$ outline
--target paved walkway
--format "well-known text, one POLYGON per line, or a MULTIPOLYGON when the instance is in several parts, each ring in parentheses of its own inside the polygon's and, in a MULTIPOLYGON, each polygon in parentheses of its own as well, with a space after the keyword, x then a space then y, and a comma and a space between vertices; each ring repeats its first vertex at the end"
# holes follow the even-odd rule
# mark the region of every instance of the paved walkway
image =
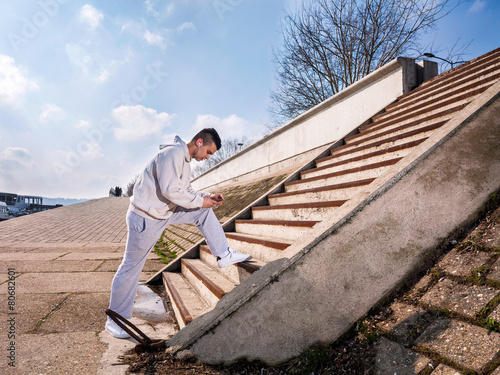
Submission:
MULTIPOLYGON (((135 346, 131 341, 113 339, 103 331, 111 281, 123 255, 126 237, 125 215, 128 207, 128 198, 102 198, 0 222, 0 298, 2 317, 0 323, 1 346, 0 373, 31 374, 101 374, 124 373, 126 366, 116 366, 117 359, 126 349, 135 346), (9 276, 15 276, 15 282, 9 282, 9 276), (11 359, 15 367, 8 366, 11 359)), ((135 305, 134 320, 140 324, 150 322, 143 329, 155 337, 154 329, 161 325, 162 335, 173 331, 173 325, 163 309, 157 309, 163 302, 146 286, 142 286, 135 305)), ((152 253, 140 279, 145 280, 161 268, 164 264, 152 253)))
POLYGON ((437 375, 482 374, 500 375, 500 207, 494 212, 483 220, 466 239, 459 243, 430 269, 428 273, 412 287, 409 292, 399 297, 378 315, 368 319, 385 334, 376 343, 375 374, 417 374, 421 373, 437 375))

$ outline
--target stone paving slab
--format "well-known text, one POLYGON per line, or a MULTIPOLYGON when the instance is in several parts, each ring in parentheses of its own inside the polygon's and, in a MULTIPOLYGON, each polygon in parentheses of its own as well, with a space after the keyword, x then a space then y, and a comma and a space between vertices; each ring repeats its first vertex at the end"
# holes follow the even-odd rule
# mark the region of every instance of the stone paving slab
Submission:
POLYGON ((500 210, 492 214, 488 221, 482 221, 477 227, 471 234, 479 244, 487 248, 496 249, 500 248, 500 210))
POLYGON ((67 254, 63 252, 57 253, 52 252, 48 253, 19 253, 0 253, 0 261, 13 261, 34 260, 38 260, 42 261, 51 260, 55 260, 67 254))
MULTIPOLYGON (((25 273, 19 276, 16 280, 16 290, 17 294, 26 293, 26 294, 41 293, 39 294, 52 293, 79 292, 108 292, 114 275, 113 273, 85 272, 77 272, 75 273, 25 273)), ((0 293, 6 294, 6 284, 0 285, 0 293)))
POLYGON ((126 226, 125 217, 129 204, 129 199, 113 197, 92 200, 8 220, 0 223, 0 242, 8 241, 12 243, 40 243, 57 242, 61 243, 68 242, 77 242, 86 243, 91 242, 124 243, 126 239, 126 226))
POLYGON ((439 282, 422 297, 421 301, 431 306, 450 310, 469 317, 473 318, 496 296, 500 293, 500 291, 488 286, 481 286, 469 284, 460 284, 449 279, 445 279, 439 282))
MULTIPOLYGON (((95 270, 98 272, 116 272, 121 262, 121 259, 112 259, 104 261, 98 269, 95 270)), ((164 268, 165 264, 161 260, 155 259, 148 259, 145 263, 143 270, 143 272, 157 272, 164 268)))
POLYGON ((494 281, 500 282, 500 258, 495 261, 495 262, 491 267, 490 273, 488 273, 487 278, 494 281))
POLYGON ((0 262, 0 279, 7 274, 7 269, 11 268, 15 269, 17 273, 34 272, 91 272, 97 269, 103 262, 102 260, 67 261, 50 261, 22 260, 12 260, 10 261, 4 260, 0 262))
POLYGON ((431 363, 430 359, 420 354, 407 349, 400 345, 383 337, 381 337, 376 344, 376 353, 374 374, 378 375, 397 374, 405 374, 410 375, 419 373, 427 367, 431 363))
POLYGON ((387 332, 399 342, 405 344, 409 344, 419 336, 424 331, 421 327, 430 322, 430 314, 425 310, 420 307, 398 302, 395 302, 389 307, 393 314, 383 321, 378 323, 377 326, 384 331, 387 332))
MULTIPOLYGON (((62 293, 60 294, 39 294, 35 296, 27 294, 21 294, 16 296, 16 300, 15 311, 17 312, 16 316, 16 329, 17 333, 22 334, 28 333, 34 330, 41 321, 62 302, 70 295, 67 293, 62 293)), ((7 319, 11 316, 6 313, 3 313, 0 323, 0 332, 7 332, 7 319)), ((5 296, 1 295, 2 300, 5 300, 5 296)))
POLYGON ((498 305, 492 312, 488 317, 493 319, 499 323, 500 323, 500 305, 498 305))
POLYGON ((81 260, 97 260, 118 259, 123 259, 123 253, 116 252, 114 253, 94 253, 74 252, 66 254, 58 259, 58 261, 81 260))
POLYGON ((104 326, 106 318, 105 311, 109 305, 109 300, 110 292, 104 293, 77 293, 70 295, 46 321, 37 329, 37 333, 73 332, 90 331, 98 332, 104 330, 104 326))
POLYGON ((456 320, 444 319, 438 319, 430 325, 422 335, 416 341, 417 345, 437 353, 458 365, 479 373, 486 369, 489 364, 500 351, 500 333, 496 332, 489 332, 484 328, 456 320))
POLYGON ((461 375, 462 373, 450 367, 443 364, 441 364, 430 374, 435 375, 461 375))
POLYGON ((472 272, 476 270, 486 263, 490 259, 493 253, 475 250, 469 251, 462 251, 455 248, 446 255, 438 264, 438 268, 448 274, 455 276, 468 276, 472 274, 472 272))
POLYGON ((103 352, 106 348, 106 345, 100 341, 96 334, 90 334, 87 332, 68 332, 70 333, 48 334, 28 334, 20 335, 16 345, 16 365, 15 369, 5 368, 4 374, 37 374, 95 374, 100 365, 100 360, 103 352))

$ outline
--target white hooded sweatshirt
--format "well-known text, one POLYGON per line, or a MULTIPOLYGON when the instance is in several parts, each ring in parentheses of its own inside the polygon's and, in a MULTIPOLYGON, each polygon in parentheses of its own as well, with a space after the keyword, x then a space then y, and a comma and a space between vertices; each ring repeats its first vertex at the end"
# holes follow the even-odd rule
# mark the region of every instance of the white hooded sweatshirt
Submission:
POLYGON ((195 191, 191 186, 190 181, 191 170, 190 165, 191 158, 186 143, 178 136, 176 136, 173 144, 168 145, 159 152, 149 163, 137 179, 133 191, 133 195, 130 199, 130 210, 140 216, 151 219, 166 219, 170 217, 178 205, 179 206, 190 209, 195 208, 201 208, 203 204, 203 197, 209 193, 195 191))

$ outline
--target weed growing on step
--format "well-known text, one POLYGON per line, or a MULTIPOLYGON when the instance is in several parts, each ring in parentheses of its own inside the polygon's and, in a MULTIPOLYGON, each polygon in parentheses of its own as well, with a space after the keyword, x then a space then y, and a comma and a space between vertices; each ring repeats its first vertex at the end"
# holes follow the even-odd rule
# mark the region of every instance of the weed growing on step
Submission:
POLYGON ((162 236, 157 242, 154 247, 155 253, 159 256, 163 263, 167 264, 178 255, 176 250, 170 250, 170 243, 167 241, 162 239, 164 238, 162 236))

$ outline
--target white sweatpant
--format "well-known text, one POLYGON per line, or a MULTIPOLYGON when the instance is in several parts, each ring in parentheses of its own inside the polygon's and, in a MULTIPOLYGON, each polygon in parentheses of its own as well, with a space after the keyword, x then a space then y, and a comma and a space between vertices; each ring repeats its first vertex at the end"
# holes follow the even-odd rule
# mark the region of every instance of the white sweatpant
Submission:
POLYGON ((220 224, 211 208, 187 209, 178 206, 172 216, 165 220, 146 219, 129 210, 126 217, 128 233, 124 257, 114 277, 112 284, 109 308, 127 319, 131 319, 139 278, 146 260, 151 250, 163 232, 167 225, 176 224, 195 224, 205 238, 210 250, 214 256, 220 256, 226 254, 228 247, 227 240, 220 224))

